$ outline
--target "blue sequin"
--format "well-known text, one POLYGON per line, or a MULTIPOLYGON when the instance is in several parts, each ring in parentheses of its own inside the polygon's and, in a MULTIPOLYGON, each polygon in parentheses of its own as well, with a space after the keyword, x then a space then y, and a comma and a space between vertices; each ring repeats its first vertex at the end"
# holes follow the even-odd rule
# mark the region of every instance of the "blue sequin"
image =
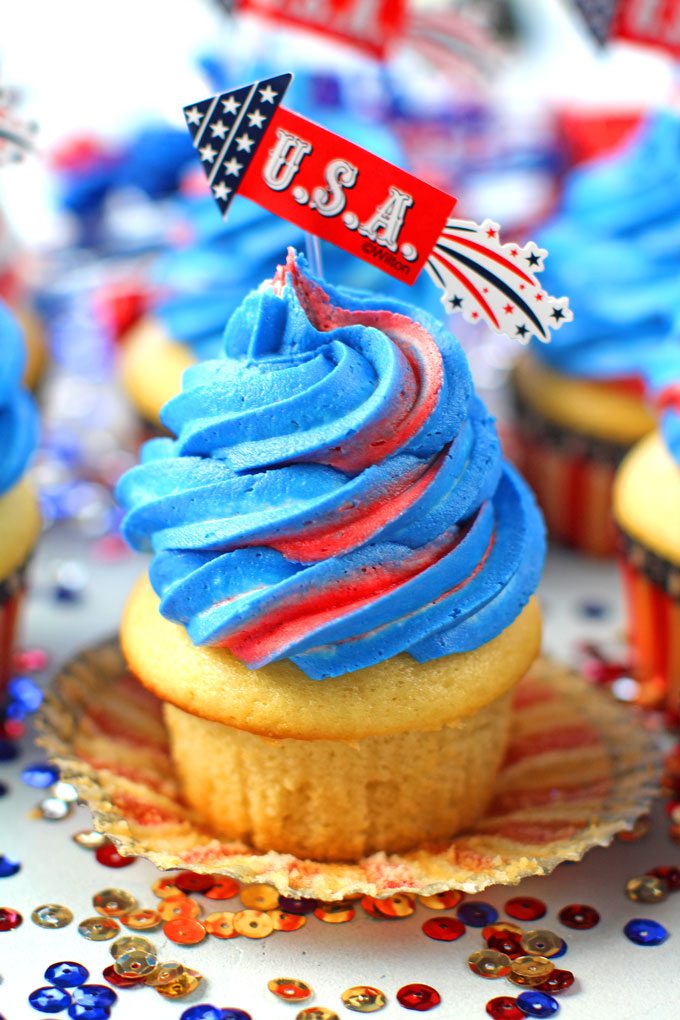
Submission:
POLYGON ((67 1008, 71 1002, 71 996, 64 990, 54 987, 44 987, 36 989, 30 993, 28 1002, 37 1011, 45 1013, 55 1013, 60 1012, 67 1008))
POLYGON ((43 698, 43 692, 39 686, 30 678, 25 676, 18 676, 11 679, 8 686, 8 692, 11 700, 21 705, 25 712, 35 712, 41 705, 43 698))
POLYGON ((106 1020, 111 1016, 110 1011, 107 1007, 90 1006, 78 1003, 73 1003, 68 1010, 68 1016, 74 1020, 106 1020))
POLYGON ((59 768, 45 762, 37 762, 25 767, 22 772, 22 780, 29 786, 34 788, 43 789, 47 788, 59 780, 59 768))
POLYGON ((458 907, 456 913, 459 920, 467 925, 474 927, 485 927, 495 922, 499 916, 498 911, 490 904, 483 902, 477 902, 469 901, 461 903, 458 907))
POLYGON ((204 1003, 189 1007, 181 1015, 180 1020, 222 1020, 223 1013, 221 1009, 213 1005, 204 1003))
POLYGON ((17 744, 6 738, 0 738, 0 762, 9 762, 14 760, 19 756, 20 750, 17 744))
POLYGON ((238 1008, 231 1007, 227 1007, 221 1009, 221 1020, 253 1020, 250 1014, 238 1008))
POLYGON ((559 1012, 560 1008, 558 1001, 553 997, 543 992, 537 991, 529 991, 521 993, 517 998, 516 1001, 517 1006, 528 1016, 533 1017, 550 1017, 555 1015, 559 1012))
POLYGON ((628 939, 638 945, 645 946, 654 946, 663 943, 668 937, 669 933, 665 927, 656 921, 648 919, 635 918, 630 920, 624 927, 624 933, 628 939))
POLYGON ((3 855, 0 855, 0 878, 10 877, 16 874, 21 868, 21 864, 17 861, 11 859, 3 855))
POLYGON ((87 980, 89 976, 89 971, 82 965, 73 961, 62 961, 49 966, 45 972, 45 979, 60 988, 69 988, 83 985, 87 980))
POLYGON ((556 959, 564 956, 568 950, 568 945, 562 938, 562 944, 559 950, 551 955, 551 959, 556 959))
POLYGON ((117 1000, 117 994, 113 989, 103 985, 95 984, 85 984, 73 990, 72 994, 74 1003, 102 1008, 110 1008, 117 1000))

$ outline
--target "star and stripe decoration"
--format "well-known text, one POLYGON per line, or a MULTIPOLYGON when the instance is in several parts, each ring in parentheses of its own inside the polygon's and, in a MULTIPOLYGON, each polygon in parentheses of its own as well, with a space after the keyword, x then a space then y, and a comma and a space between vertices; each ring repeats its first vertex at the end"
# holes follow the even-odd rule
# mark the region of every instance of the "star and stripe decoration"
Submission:
POLYGON ((605 45, 609 39, 618 0, 573 0, 583 17, 589 30, 600 45, 605 45))
POLYGON ((16 110, 19 95, 13 90, 6 87, 0 87, 0 165, 18 161, 33 147, 33 138, 36 130, 35 125, 24 120, 17 115, 16 110))
POLYGON ((524 245, 501 242, 499 225, 487 219, 481 224, 452 217, 456 198, 281 105, 293 75, 281 74, 184 107, 185 118, 217 205, 225 218, 236 193, 251 199, 277 215, 375 265, 397 279, 412 285, 423 269, 441 290, 446 312, 460 312, 469 323, 484 322, 492 329, 527 344, 533 336, 544 342, 573 316, 566 297, 554 298, 543 289, 538 280, 547 252, 530 241, 524 245))
POLYGON ((680 58, 680 0, 573 0, 591 33, 601 46, 613 40, 622 39, 662 49, 680 58))

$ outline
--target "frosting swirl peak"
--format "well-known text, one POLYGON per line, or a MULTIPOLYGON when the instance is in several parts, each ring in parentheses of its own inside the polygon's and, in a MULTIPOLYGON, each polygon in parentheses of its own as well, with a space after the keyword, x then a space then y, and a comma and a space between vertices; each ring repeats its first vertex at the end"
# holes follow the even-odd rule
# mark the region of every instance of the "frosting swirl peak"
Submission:
POLYGON ((245 299, 226 326, 224 358, 197 364, 185 373, 182 392, 164 407, 162 421, 178 438, 154 440, 145 446, 142 464, 128 472, 119 483, 119 498, 127 510, 122 532, 134 547, 154 550, 151 577, 164 616, 184 624, 195 644, 222 644, 252 668, 286 656, 312 678, 339 676, 408 650, 419 661, 478 647, 499 633, 518 615, 539 581, 544 541, 540 516, 526 485, 502 459, 492 419, 474 393, 465 356, 454 338, 425 313, 388 299, 323 287, 304 273, 293 252, 274 277, 245 299))

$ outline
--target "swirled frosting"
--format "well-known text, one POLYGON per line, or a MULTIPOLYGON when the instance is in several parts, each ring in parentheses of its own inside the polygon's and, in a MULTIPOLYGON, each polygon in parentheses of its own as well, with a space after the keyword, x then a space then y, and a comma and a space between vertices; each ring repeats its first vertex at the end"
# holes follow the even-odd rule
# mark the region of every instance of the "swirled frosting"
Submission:
POLYGON ((0 301, 0 452, 0 496, 12 487, 20 478, 37 444, 38 434, 38 420, 36 408, 31 397, 23 387, 21 382, 25 365, 25 350, 20 329, 16 321, 5 304, 0 301))
POLYGON ((623 150, 574 171, 567 181, 560 216, 543 231, 540 241, 552 254, 543 276, 543 285, 553 293, 569 293, 575 321, 555 335, 549 345, 534 345, 533 353, 555 369, 566 374, 600 380, 637 378, 654 390, 654 376, 664 372, 664 362, 680 358, 680 117, 668 111, 651 117, 623 150))
POLYGON ((194 644, 224 645, 252 669, 280 658, 290 658, 311 678, 337 677, 407 650, 418 662, 478 647, 500 633, 519 613, 538 583, 544 552, 543 524, 529 489, 502 457, 493 421, 474 392, 465 356, 455 339, 425 313, 392 300, 324 287, 303 273, 304 262, 292 252, 273 278, 247 297, 227 324, 224 358, 199 363, 185 373, 182 392, 164 407, 162 421, 178 438, 153 440, 144 447, 143 462, 123 476, 117 494, 126 509, 122 532, 132 546, 154 551, 150 575, 163 615, 185 625, 194 644))

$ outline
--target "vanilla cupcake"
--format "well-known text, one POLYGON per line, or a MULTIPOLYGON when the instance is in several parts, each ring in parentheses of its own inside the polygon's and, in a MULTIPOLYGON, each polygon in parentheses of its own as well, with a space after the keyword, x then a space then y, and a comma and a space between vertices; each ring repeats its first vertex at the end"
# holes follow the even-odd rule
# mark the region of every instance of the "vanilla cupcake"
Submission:
POLYGON ((136 548, 154 551, 149 580, 134 587, 120 633, 130 669, 163 700, 178 778, 186 798, 218 835, 267 849, 325 860, 352 860, 375 851, 398 852, 448 837, 473 823, 491 798, 509 727, 512 692, 539 650, 540 616, 533 596, 545 553, 542 521, 527 485, 502 459, 493 421, 474 393, 465 357, 455 339, 424 312, 389 299, 328 288, 305 275, 303 262, 291 253, 285 266, 242 302, 225 329, 225 357, 193 366, 184 375, 183 390, 164 409, 161 420, 177 439, 154 439, 119 484, 126 539, 136 548))
POLYGON ((0 447, 2 454, 0 462, 0 698, 11 673, 11 663, 21 598, 24 590, 26 566, 40 530, 40 521, 36 498, 32 488, 23 474, 37 443, 38 433, 38 419, 33 400, 22 386, 26 355, 19 326, 5 305, 0 302, 0 447))

